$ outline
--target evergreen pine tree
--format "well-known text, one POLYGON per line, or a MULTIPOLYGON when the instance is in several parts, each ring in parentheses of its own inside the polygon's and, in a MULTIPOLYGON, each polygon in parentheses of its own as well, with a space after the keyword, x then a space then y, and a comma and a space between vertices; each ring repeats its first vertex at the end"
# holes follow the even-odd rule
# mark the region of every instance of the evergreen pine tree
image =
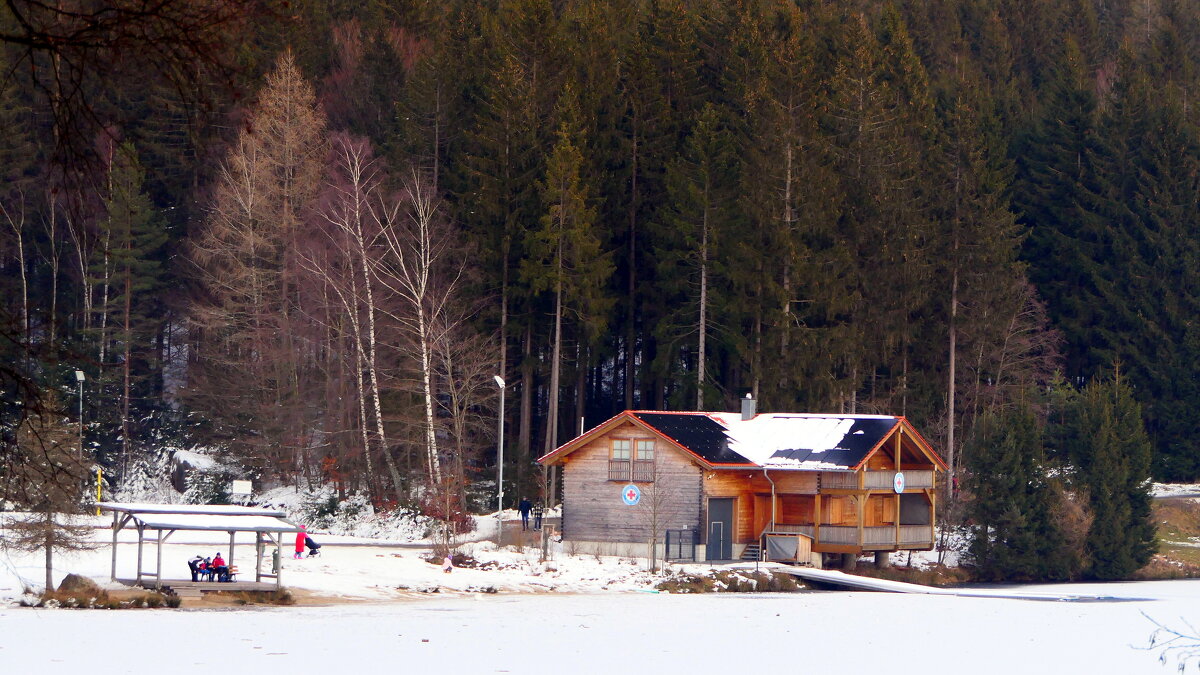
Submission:
POLYGON ((976 426, 976 433, 966 452, 968 472, 965 486, 970 496, 967 517, 975 525, 969 545, 969 556, 980 579, 988 580, 1024 581, 1065 579, 1071 576, 1074 565, 1055 514, 1057 496, 1047 477, 1040 426, 1033 412, 1026 407, 999 414, 986 414, 976 426))
POLYGON ((736 216, 736 164, 729 131, 716 107, 708 105, 700 113, 683 151, 668 167, 666 177, 668 204, 655 228, 654 256, 658 264, 660 289, 666 296, 664 317, 655 330, 660 346, 658 367, 661 372, 675 374, 679 368, 688 372, 681 378, 679 407, 705 410, 705 390, 709 385, 706 367, 713 349, 714 326, 720 326, 729 298, 727 254, 733 243, 731 239, 736 216))
POLYGON ((1151 517, 1150 476, 1151 445, 1143 427, 1141 408, 1134 398, 1132 390, 1118 374, 1112 378, 1093 381, 1081 391, 1068 422, 1067 439, 1067 454, 1075 468, 1075 483, 1088 494, 1092 520, 1086 541, 1088 559, 1087 574, 1095 579, 1124 579, 1147 563, 1156 549, 1156 529, 1151 517))

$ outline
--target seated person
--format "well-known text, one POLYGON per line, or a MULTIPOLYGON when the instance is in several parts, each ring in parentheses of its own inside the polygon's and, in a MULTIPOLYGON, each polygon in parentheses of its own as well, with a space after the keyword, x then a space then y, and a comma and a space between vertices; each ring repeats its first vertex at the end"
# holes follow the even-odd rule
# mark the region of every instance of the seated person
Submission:
POLYGON ((198 581, 199 574, 202 574, 202 566, 204 563, 204 559, 198 555, 187 562, 191 573, 191 580, 194 582, 198 581))
POLYGON ((218 552, 213 559, 210 568, 216 575, 218 581, 229 581, 228 572, 228 568, 220 553, 218 552))
POLYGON ((315 542, 311 537, 306 535, 305 540, 305 544, 309 551, 308 555, 311 557, 319 554, 319 549, 321 548, 321 544, 315 542))

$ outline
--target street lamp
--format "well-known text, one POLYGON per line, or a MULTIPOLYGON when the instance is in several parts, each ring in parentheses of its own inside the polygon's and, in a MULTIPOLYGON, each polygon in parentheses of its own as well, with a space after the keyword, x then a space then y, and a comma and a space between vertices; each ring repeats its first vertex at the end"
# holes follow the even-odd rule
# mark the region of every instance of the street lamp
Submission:
POLYGON ((79 430, 78 461, 82 462, 83 448, 83 426, 84 422, 83 415, 83 385, 85 378, 83 370, 75 370, 75 376, 78 387, 79 411, 79 430))
POLYGON ((502 512, 503 490, 503 463, 505 406, 504 402, 505 390, 505 380, 499 375, 495 375, 494 380, 499 388, 500 392, 498 446, 497 462, 498 466, 498 486, 497 519, 498 524, 497 545, 503 546, 503 527, 502 512))

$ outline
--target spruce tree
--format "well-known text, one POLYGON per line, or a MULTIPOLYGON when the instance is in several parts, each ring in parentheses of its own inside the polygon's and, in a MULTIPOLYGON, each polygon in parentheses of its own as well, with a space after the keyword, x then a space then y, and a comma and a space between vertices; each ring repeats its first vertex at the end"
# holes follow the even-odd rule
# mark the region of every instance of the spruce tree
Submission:
POLYGON ((727 253, 734 245, 732 238, 736 216, 736 165, 729 131, 717 107, 709 105, 701 111, 683 152, 669 164, 666 176, 668 204, 655 228, 654 251, 666 312, 655 333, 662 348, 657 366, 664 373, 677 373, 685 359, 690 365, 680 385, 686 397, 675 402, 681 407, 705 410, 705 390, 709 385, 706 367, 713 349, 713 327, 721 325, 729 297, 727 253))
POLYGON ((1088 494, 1092 520, 1086 541, 1088 559, 1087 574, 1091 577, 1104 580, 1126 578, 1147 563, 1156 549, 1156 530, 1151 515, 1150 478, 1151 445, 1143 427, 1141 408, 1134 398, 1132 390, 1119 374, 1111 378, 1095 380, 1081 391, 1068 422, 1067 437, 1067 454, 1074 467, 1075 485, 1088 494))
POLYGON ((994 581, 1028 581, 1065 579, 1071 576, 1074 567, 1071 552, 1064 544, 1064 535, 1056 519, 1056 493, 1048 478, 1040 425, 1032 410, 1026 407, 997 414, 988 413, 980 421, 966 454, 968 471, 965 486, 969 494, 968 519, 975 524, 969 545, 969 557, 979 578, 994 581))
POLYGON ((162 256, 168 238, 163 219, 155 210, 144 190, 145 175, 132 144, 124 143, 118 147, 112 157, 108 175, 108 192, 104 201, 106 217, 104 224, 106 248, 103 257, 103 279, 106 286, 105 303, 97 309, 107 316, 112 329, 102 336, 113 356, 119 355, 118 370, 108 372, 119 385, 118 411, 122 451, 122 469, 127 468, 130 455, 132 399, 146 399, 155 389, 154 376, 159 370, 155 341, 165 321, 161 292, 166 282, 162 256))

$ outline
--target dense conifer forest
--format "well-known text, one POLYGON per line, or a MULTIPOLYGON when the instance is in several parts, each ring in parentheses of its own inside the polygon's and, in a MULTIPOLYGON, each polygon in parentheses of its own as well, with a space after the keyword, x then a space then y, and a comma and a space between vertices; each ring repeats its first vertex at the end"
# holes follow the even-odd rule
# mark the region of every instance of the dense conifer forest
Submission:
MULTIPOLYGON (((494 374, 505 378, 509 495, 536 489, 535 457, 624 409, 731 410, 749 393, 761 410, 906 414, 977 492, 997 465, 1052 478, 1051 464, 1073 467, 1078 482, 1140 490, 1148 469, 1159 479, 1200 479, 1200 324, 1200 108, 1191 96, 1200 80, 1200 4, 1179 0, 739 0, 248 2, 157 3, 157 16, 131 11, 142 2, 71 0, 53 6, 15 1, 0 10, 0 305, 4 498, 20 501, 30 437, 74 448, 81 418, 85 459, 107 466, 115 484, 154 463, 166 447, 202 446, 261 480, 330 481, 382 503, 420 500, 423 485, 462 487, 494 477, 498 395, 494 374)), ((1064 557, 1024 576, 1066 576, 1079 565, 1064 557)), ((1030 504, 1062 500, 1034 483, 1020 489, 1030 504)), ((1091 574, 1118 577, 1133 563, 1118 561, 1091 574)))

